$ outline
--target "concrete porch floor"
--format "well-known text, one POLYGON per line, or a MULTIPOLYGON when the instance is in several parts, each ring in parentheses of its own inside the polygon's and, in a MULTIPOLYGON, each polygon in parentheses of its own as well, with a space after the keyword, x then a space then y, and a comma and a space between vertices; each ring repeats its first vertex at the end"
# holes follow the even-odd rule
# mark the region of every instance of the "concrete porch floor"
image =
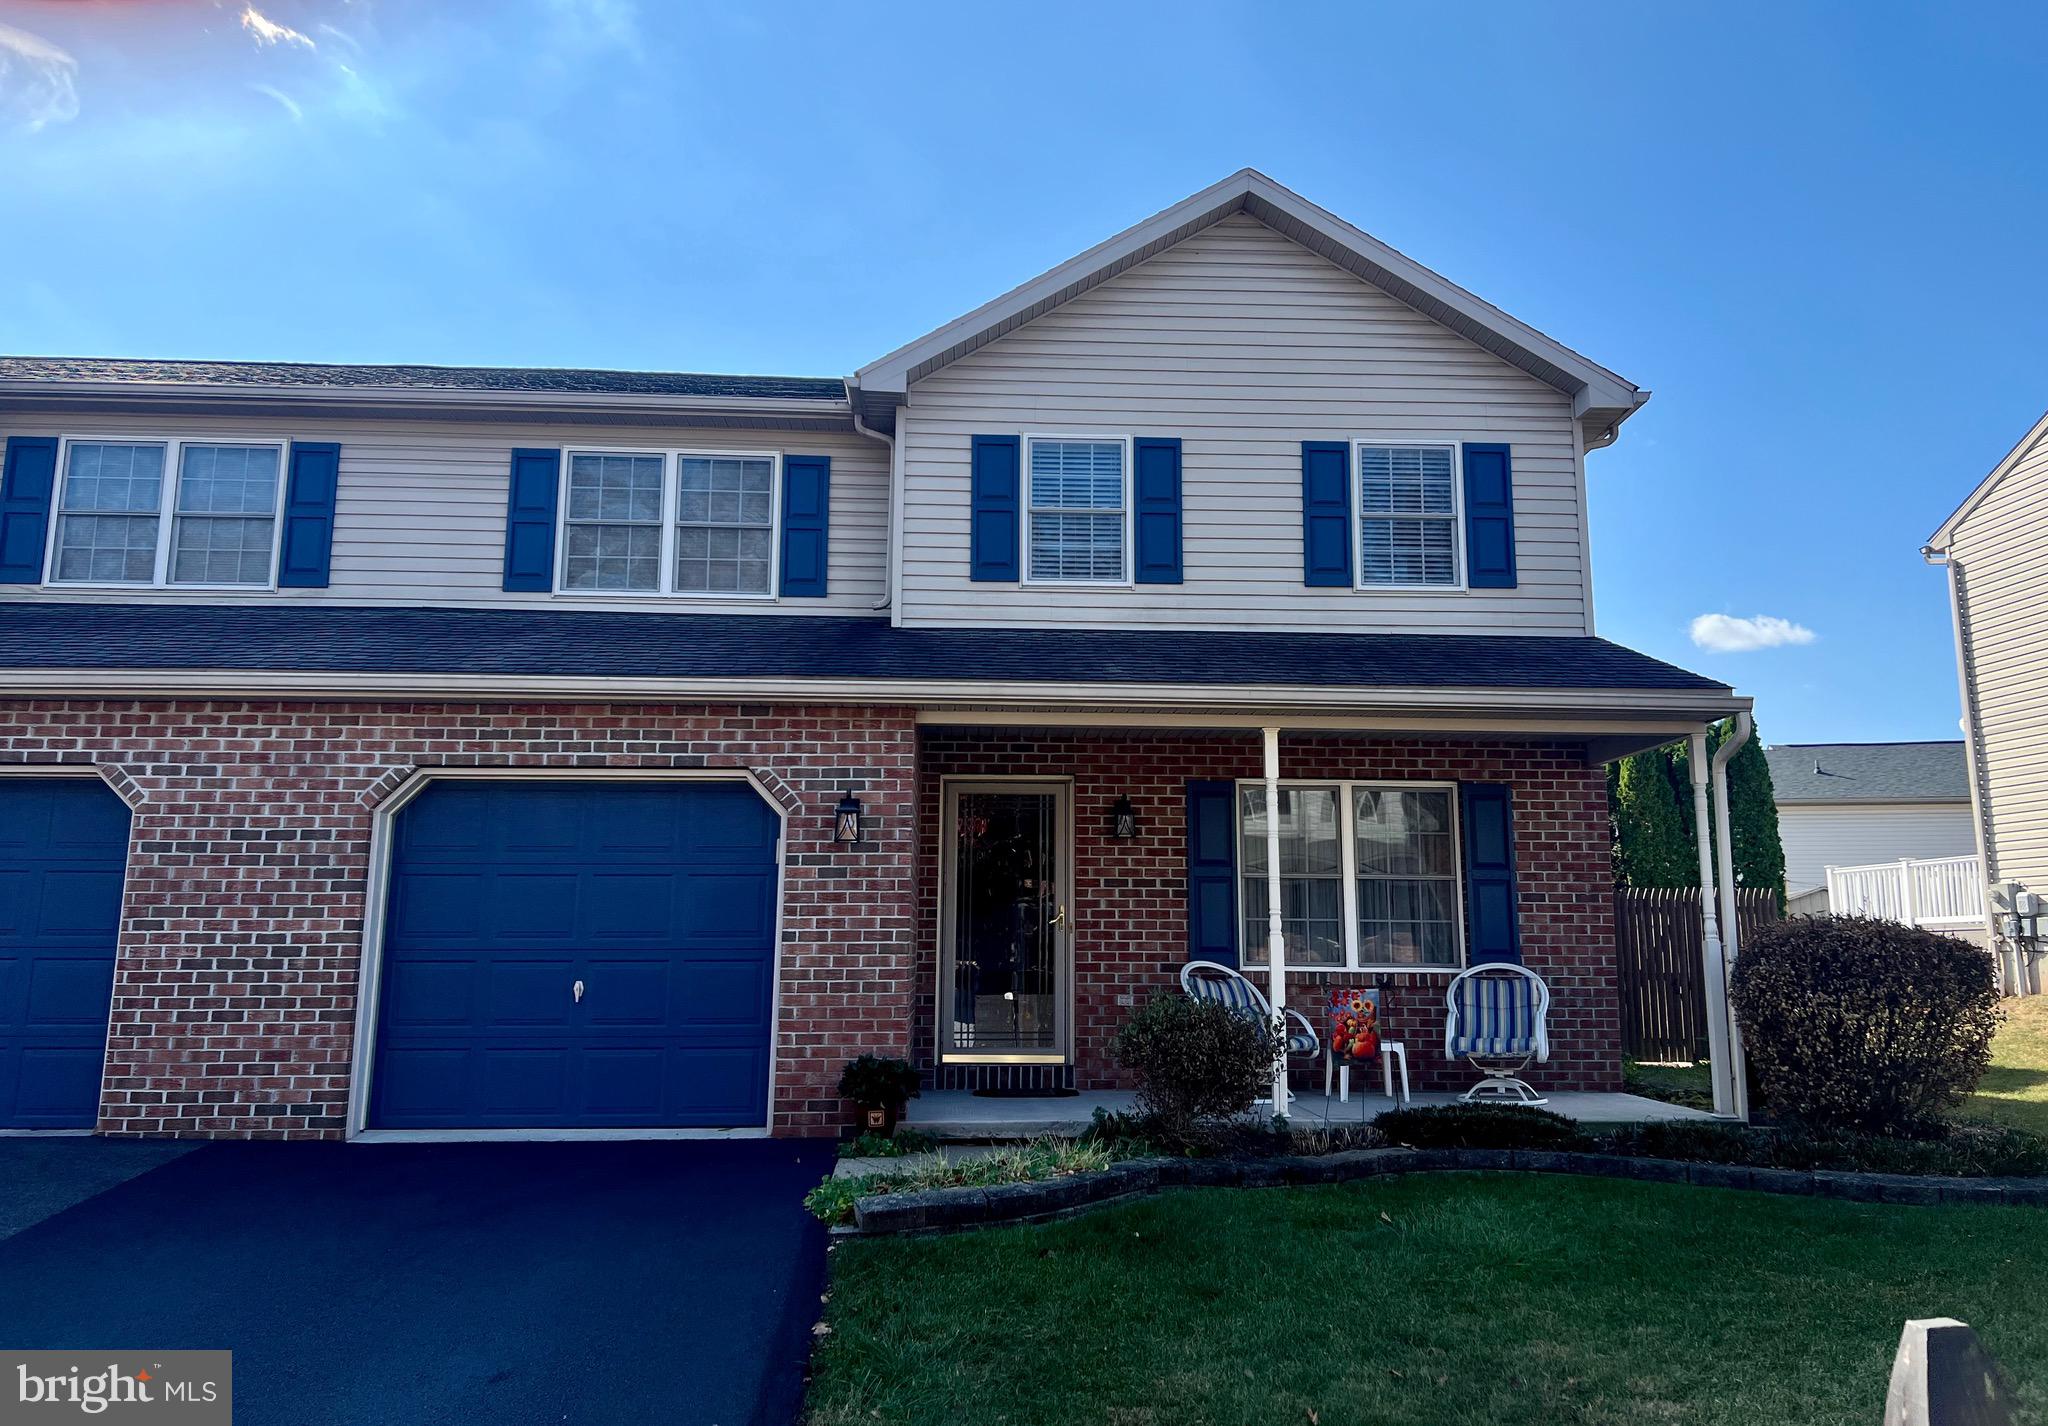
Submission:
MULTIPOLYGON (((979 1097, 967 1090, 931 1090, 908 1102, 903 1125, 942 1140, 1020 1139, 1042 1135, 1073 1136, 1088 1128, 1097 1107, 1112 1112, 1130 1112, 1135 1106, 1135 1094, 1121 1091, 1091 1091, 1067 1098, 1024 1099, 979 1097)), ((1584 1123, 1636 1123, 1669 1120, 1712 1120, 1711 1113, 1626 1093, 1557 1092, 1549 1095, 1545 1108, 1584 1123)), ((1297 1093, 1289 1114, 1298 1128, 1366 1122, 1397 1104, 1382 1094, 1354 1092, 1347 1103, 1318 1093, 1297 1093)), ((1410 1101, 1412 1108, 1456 1103, 1458 1093, 1416 1092, 1410 1101)))

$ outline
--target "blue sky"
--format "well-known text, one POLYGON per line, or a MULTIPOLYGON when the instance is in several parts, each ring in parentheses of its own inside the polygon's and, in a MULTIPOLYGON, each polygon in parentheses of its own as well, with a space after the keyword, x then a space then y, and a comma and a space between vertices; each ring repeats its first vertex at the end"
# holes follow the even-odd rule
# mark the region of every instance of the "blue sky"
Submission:
POLYGON ((1925 537, 2048 405, 2048 122, 2048 14, 2038 7, 1858 5, 1166 5, 706 6, 651 0, 284 0, 0 0, 0 349, 19 353, 575 365, 839 375, 1241 166, 1253 165, 1658 394, 1614 448, 1590 458, 1600 632, 1751 692, 1770 741, 1954 737, 1957 699, 1943 580, 1917 553, 1925 537), (1736 653, 1695 646, 1689 631, 1702 614, 1790 621, 1812 640, 1736 653))

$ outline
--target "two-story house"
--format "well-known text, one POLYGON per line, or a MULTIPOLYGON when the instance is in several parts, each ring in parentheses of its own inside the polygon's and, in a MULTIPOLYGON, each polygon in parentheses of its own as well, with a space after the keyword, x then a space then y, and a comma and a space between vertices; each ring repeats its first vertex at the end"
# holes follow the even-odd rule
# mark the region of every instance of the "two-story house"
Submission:
POLYGON ((836 1076, 861 1050, 910 1056, 941 1086, 1040 1091, 1115 1085, 1114 1031, 1192 957, 1245 965, 1266 984, 1271 887, 1280 888, 1288 997, 1306 1004, 1337 984, 1380 984, 1422 1086, 1470 1082, 1441 1056, 1443 986, 1468 962, 1519 959, 1552 988, 1550 1088, 1615 1089, 1621 1081, 1603 759, 1689 735, 1748 704, 1725 687, 1595 636, 1584 459, 1613 440, 1647 393, 1258 174, 1241 172, 841 380, 644 373, 15 358, 0 364, 0 1126, 215 1135, 564 1130, 825 1133, 844 1122, 836 1076))

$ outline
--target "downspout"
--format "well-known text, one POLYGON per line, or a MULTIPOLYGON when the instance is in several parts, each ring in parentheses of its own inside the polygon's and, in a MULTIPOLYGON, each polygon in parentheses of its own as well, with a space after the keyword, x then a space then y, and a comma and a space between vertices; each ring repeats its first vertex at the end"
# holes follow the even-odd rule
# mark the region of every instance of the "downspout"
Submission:
POLYGON ((1956 654, 1960 709, 1960 728, 1964 735, 1969 768, 1969 788, 1974 835, 1978 851, 1980 878, 1983 888, 1985 946, 1998 958, 2000 979, 2007 994, 2018 993, 2019 957, 2002 953, 1989 888, 1996 883, 1995 847, 1989 822, 1984 773, 1985 761, 1979 735, 1979 721, 1965 611, 1967 601, 1963 565, 1946 549, 1929 545, 1921 550, 1924 559, 1945 569, 1952 620, 1952 633, 1956 654))
POLYGON ((887 562, 883 597, 870 607, 875 610, 890 609, 893 603, 898 561, 899 515, 901 496, 901 475, 896 438, 868 426, 861 413, 859 387, 853 378, 847 378, 845 382, 854 431, 860 435, 883 444, 888 452, 889 488, 887 519, 887 562))
POLYGON ((1692 784, 1703 934, 1703 973, 1709 1057, 1715 1114, 1733 1117, 1735 1108, 1727 1040, 1731 1018, 1728 1013, 1726 986, 1714 882, 1712 826, 1709 811, 1707 738, 1704 731, 1690 734, 1689 776, 1692 784))
MULTIPOLYGON (((1721 952, 1722 1002, 1727 1006, 1729 973, 1739 953, 1739 933, 1726 767, 1753 733, 1753 716, 1745 709, 1736 713, 1733 733, 1714 753, 1711 776, 1716 827, 1716 844, 1720 886, 1722 943, 1721 952)), ((1730 1009, 1725 1034, 1733 1114, 1744 1121, 1748 1119, 1746 1067, 1739 1026, 1730 1009)))

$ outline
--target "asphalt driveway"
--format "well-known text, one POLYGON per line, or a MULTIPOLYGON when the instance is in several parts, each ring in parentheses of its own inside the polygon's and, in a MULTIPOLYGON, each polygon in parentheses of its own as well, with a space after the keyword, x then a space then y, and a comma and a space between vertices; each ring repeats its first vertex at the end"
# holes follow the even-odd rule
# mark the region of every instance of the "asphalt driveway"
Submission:
POLYGON ((10 1347, 232 1348, 237 1426, 666 1422, 761 1426, 793 1420, 823 1280, 823 1230, 800 1209, 801 1195, 832 1166, 829 1146, 768 1141, 397 1145, 215 1143, 154 1163, 103 1140, 0 1140, 0 1184, 40 1175, 37 1202, 76 1201, 0 1240, 0 1342, 10 1347), (132 1162, 133 1177, 102 1187, 132 1162))

